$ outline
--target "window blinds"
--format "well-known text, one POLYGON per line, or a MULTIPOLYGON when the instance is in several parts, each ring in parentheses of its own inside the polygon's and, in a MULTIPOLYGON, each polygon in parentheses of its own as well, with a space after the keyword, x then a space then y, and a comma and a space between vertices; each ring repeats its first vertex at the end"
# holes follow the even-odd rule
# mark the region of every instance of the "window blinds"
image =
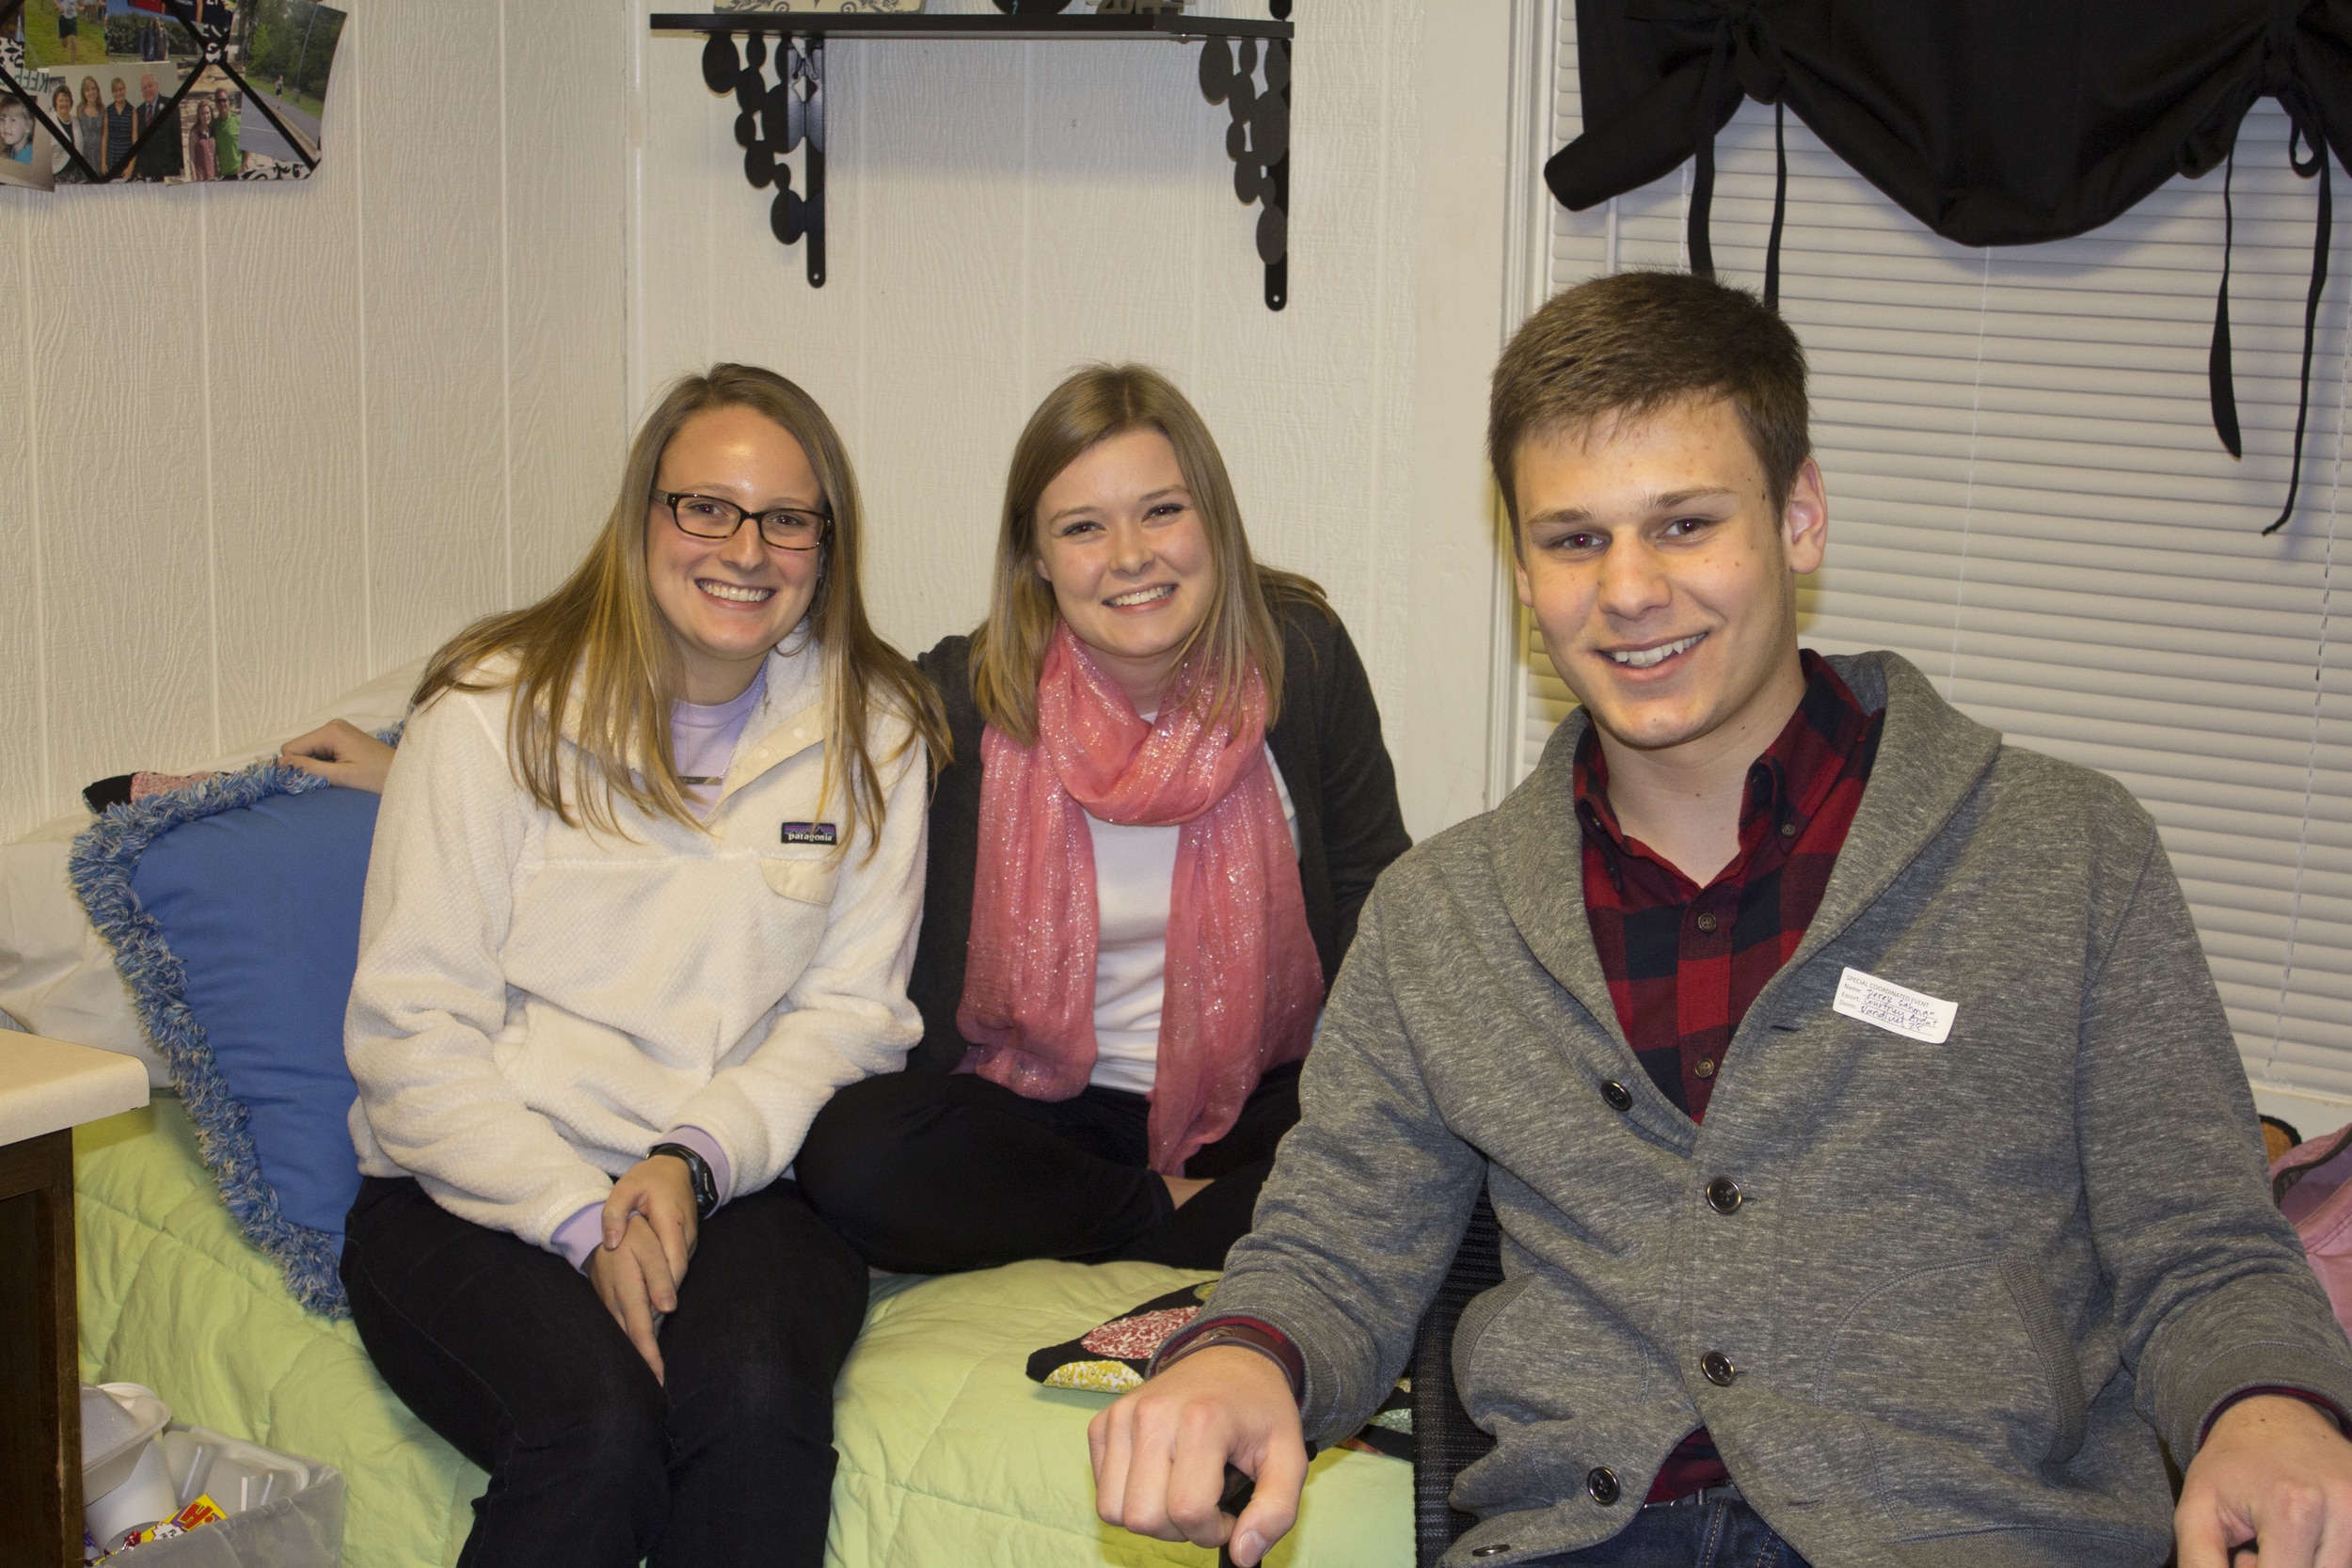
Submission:
MULTIPOLYGON (((1790 119, 1781 307, 1809 351, 1817 448, 1832 503, 1829 563, 1800 594, 1803 640, 1825 653, 1890 647, 1915 661, 1958 706, 2020 743, 2109 772, 2151 809, 2185 889, 2249 1073, 2259 1086, 2352 1097, 2352 628, 2330 618, 2333 557, 2343 496, 2352 224, 2340 225, 2337 277, 2322 306, 2298 514, 2277 536, 2259 537, 2285 492, 2316 191, 2288 170, 2285 116, 2266 99, 2249 116, 2238 142, 2231 305, 2246 459, 2230 459, 2210 425, 2205 367, 2222 241, 2221 174, 2173 182, 2107 228, 2067 242, 1984 251, 1942 241, 1894 206, 1790 119)), ((1592 213, 1551 212, 1553 289, 1616 268, 1683 265, 1689 167, 1592 213)), ((1759 287, 1772 182, 1772 110, 1749 102, 1719 140, 1713 239, 1719 277, 1759 287)), ((1520 732, 1517 783, 1571 702, 1522 616, 1523 666, 1505 722, 1520 732)), ((1555 109, 1560 142, 1578 133, 1573 0, 1562 0, 1555 109)))

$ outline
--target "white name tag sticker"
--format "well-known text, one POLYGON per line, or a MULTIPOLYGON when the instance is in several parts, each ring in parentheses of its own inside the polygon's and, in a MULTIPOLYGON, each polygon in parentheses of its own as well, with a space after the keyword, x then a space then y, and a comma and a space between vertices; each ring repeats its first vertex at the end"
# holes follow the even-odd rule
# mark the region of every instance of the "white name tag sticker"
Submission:
POLYGON ((1833 1006, 1836 1012, 1924 1043, 1942 1044, 1947 1039, 1957 1015, 1957 1004, 1919 992, 1847 966, 1843 972, 1833 1006))

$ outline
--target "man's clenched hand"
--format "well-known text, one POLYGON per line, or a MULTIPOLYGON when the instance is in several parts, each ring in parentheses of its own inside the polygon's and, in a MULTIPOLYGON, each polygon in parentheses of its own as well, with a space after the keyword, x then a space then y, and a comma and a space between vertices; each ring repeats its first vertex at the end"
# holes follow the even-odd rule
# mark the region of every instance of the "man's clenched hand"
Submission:
POLYGON ((2216 1419, 2186 1473, 2174 1521, 2180 1568, 2230 1568, 2240 1548, 2253 1547, 2259 1568, 2352 1568, 2352 1446, 2322 1410, 2296 1398, 2258 1395, 2233 1404, 2216 1419))
POLYGON ((1212 1548, 1229 1543, 1236 1568, 1252 1568, 1295 1523, 1308 1463, 1295 1403, 1286 1376, 1270 1359, 1248 1349, 1219 1345, 1187 1355, 1095 1417, 1089 1429, 1100 1518, 1137 1533, 1212 1548), (1254 1497, 1237 1519, 1218 1510, 1228 1462, 1256 1480, 1254 1497))

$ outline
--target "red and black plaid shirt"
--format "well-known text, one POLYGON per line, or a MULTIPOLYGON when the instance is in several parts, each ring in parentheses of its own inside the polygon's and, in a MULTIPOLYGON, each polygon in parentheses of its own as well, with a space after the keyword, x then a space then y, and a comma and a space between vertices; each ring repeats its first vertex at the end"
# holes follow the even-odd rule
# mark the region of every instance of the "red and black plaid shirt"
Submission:
MULTIPOLYGON (((1591 932, 1619 1022, 1647 1074, 1673 1104, 1701 1121, 1731 1040, 1751 1004, 1801 943, 1844 843, 1875 759, 1883 716, 1866 713, 1828 663, 1807 650, 1801 655, 1806 688, 1797 712, 1749 771, 1737 855, 1705 889, 1621 829, 1607 799, 1607 763, 1589 727, 1575 760, 1575 803, 1583 831, 1582 881, 1591 932)), ((1670 1454, 1648 1496, 1653 1501, 1682 1496, 1729 1479, 1704 1427, 1670 1454)))

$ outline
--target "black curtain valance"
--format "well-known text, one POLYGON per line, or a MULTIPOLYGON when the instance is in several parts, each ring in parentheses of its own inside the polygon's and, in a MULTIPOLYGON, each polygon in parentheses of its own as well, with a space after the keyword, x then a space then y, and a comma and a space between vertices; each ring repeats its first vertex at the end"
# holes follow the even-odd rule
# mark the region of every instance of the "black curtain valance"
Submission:
MULTIPOLYGON (((2317 179, 2318 211, 2295 447, 2298 471, 2313 332, 2326 276, 2333 207, 2326 147, 2352 165, 2352 0, 1579 0, 1577 24, 1584 132, 1546 164, 1546 183, 1563 204, 1580 210, 1655 181, 1694 157, 1689 247, 1693 271, 1712 272, 1708 232, 1715 136, 1747 96, 1793 114, 1870 182, 1937 234, 1969 246, 2037 243, 2077 235, 2110 221, 2177 174, 2200 177, 2229 159, 2243 118, 2260 97, 2277 98, 2295 127, 2289 153, 2298 173, 2317 179)), ((2209 377, 2217 432, 2234 456, 2242 452, 2229 361, 2226 174, 2225 235, 2209 377)), ((1767 302, 1776 302, 1778 238, 1787 175, 1783 158, 1767 262, 1767 302)), ((2273 530, 2293 515, 2296 477, 2291 472, 2286 502, 2273 530)))

